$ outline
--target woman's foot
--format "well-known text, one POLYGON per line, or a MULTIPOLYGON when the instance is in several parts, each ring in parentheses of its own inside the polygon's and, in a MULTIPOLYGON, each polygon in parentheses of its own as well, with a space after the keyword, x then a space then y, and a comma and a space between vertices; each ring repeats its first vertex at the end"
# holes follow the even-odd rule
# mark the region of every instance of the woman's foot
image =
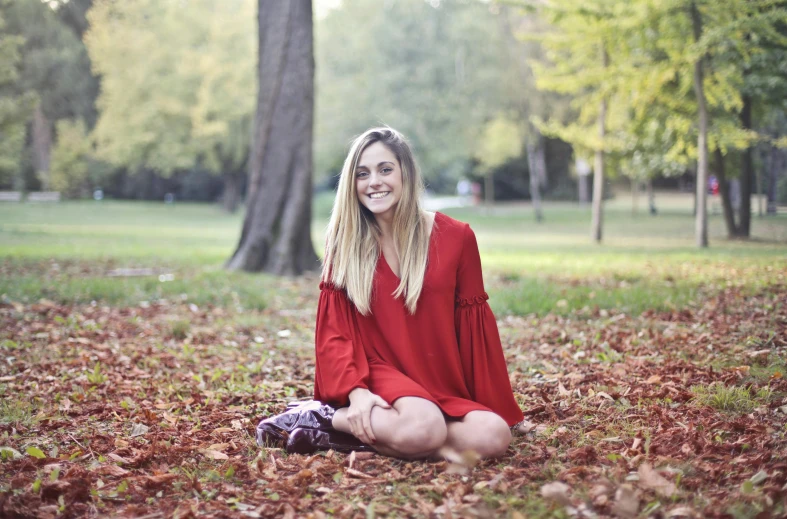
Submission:
POLYGON ((285 451, 290 454, 311 454, 319 450, 328 450, 332 449, 339 452, 364 451, 375 452, 374 448, 362 442, 350 434, 345 433, 334 430, 330 431, 300 427, 293 430, 290 434, 285 446, 285 451))
POLYGON ((256 431, 257 444, 261 446, 270 445, 287 440, 292 432, 299 427, 305 427, 318 430, 333 430, 332 421, 334 414, 333 408, 318 401, 309 401, 288 410, 281 414, 262 420, 258 425, 256 431))

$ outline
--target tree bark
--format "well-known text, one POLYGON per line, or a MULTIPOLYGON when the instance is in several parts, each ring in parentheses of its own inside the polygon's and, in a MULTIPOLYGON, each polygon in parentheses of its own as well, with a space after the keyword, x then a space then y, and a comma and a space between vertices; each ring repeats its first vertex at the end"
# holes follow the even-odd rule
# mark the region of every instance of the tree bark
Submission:
POLYGON ((41 183, 43 191, 49 191, 50 175, 50 163, 52 143, 52 127, 51 123, 43 111, 40 102, 37 103, 33 113, 32 130, 32 141, 33 163, 36 173, 41 183))
POLYGON ((542 138, 539 134, 537 145, 531 142, 527 143, 527 151, 529 171, 531 200, 533 205, 535 218, 538 223, 543 222, 543 214, 541 200, 541 187, 542 183, 541 176, 541 168, 539 164, 539 149, 541 152, 541 159, 543 162, 543 149, 542 138))
POLYGON ((714 151, 716 163, 716 173, 719 185, 719 191, 728 238, 733 239, 738 235, 738 228, 735 219, 735 214, 730 195, 730 186, 726 178, 726 174, 724 162, 724 158, 719 148, 714 151))
POLYGON ((494 180, 493 171, 489 170, 485 177, 484 193, 485 197, 485 206, 486 210, 490 210, 494 203, 494 180))
MULTIPOLYGON (((738 236, 748 238, 750 234, 751 210, 751 202, 753 179, 753 151, 751 145, 743 151, 741 176, 740 183, 740 200, 739 219, 738 236)), ((743 97, 743 107, 741 113, 741 119, 742 127, 746 130, 752 129, 752 98, 747 95, 743 97)))
POLYGON ((234 213, 240 204, 241 190, 241 177, 238 171, 227 170, 223 174, 223 191, 221 197, 221 203, 222 209, 228 213, 234 213))
POLYGON ((655 202, 655 195, 653 187, 653 183, 651 178, 649 178, 646 185, 647 191, 647 195, 649 210, 650 215, 657 215, 657 208, 655 202))
POLYGON ((783 155, 783 153, 776 146, 771 146, 768 174, 766 189, 766 214, 777 214, 777 186, 778 174, 784 166, 783 155))
MULTIPOLYGON (((598 133, 600 141, 599 147, 595 152, 594 160, 593 185, 592 214, 592 239, 598 243, 602 242, 603 210, 604 164, 604 144, 606 125, 607 99, 603 96, 600 107, 598 118, 598 133)), ((609 57, 606 48, 602 45, 602 63, 604 68, 608 67, 609 57)))
MULTIPOLYGON (((708 246, 707 212, 708 153, 707 139, 708 127, 708 117, 703 82, 703 57, 699 57, 695 63, 694 70, 694 88, 697 99, 699 128, 698 143, 698 157, 696 191, 696 203, 695 234, 697 247, 704 248, 708 246)), ((702 23, 700 14, 695 3, 691 2, 690 10, 695 42, 699 41, 702 34, 702 23)))
POLYGON ((314 90, 312 0, 258 0, 259 45, 258 64, 259 89, 249 164, 249 184, 243 228, 237 249, 227 264, 227 268, 254 271, 262 270, 278 275, 297 275, 306 271, 317 270, 320 266, 311 241, 312 149, 314 90))

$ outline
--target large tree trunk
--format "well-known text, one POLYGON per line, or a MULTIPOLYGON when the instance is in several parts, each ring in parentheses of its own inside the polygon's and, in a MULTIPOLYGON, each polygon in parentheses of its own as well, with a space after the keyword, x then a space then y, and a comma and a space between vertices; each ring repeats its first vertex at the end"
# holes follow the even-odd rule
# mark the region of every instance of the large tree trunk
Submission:
POLYGON ((531 200, 533 205, 535 218, 537 222, 543 222, 543 214, 541 200, 541 185, 543 184, 541 166, 539 163, 539 150, 541 155, 540 160, 544 162, 543 151, 543 145, 541 136, 539 135, 537 145, 531 142, 527 143, 527 150, 530 184, 530 188, 531 200))
MULTIPOLYGON (((749 238, 750 234, 751 210, 751 202, 753 179, 753 151, 751 145, 744 150, 742 158, 742 166, 740 184, 740 200, 739 219, 738 236, 749 238)), ((752 128, 752 98, 748 95, 743 97, 743 108, 741 112, 741 122, 742 126, 746 131, 752 128)))
MULTIPOLYGON (((694 88, 697 99, 698 107, 699 130, 698 143, 698 157, 696 191, 696 208, 695 227, 696 243, 699 248, 708 247, 707 211, 708 156, 707 136, 708 128, 708 115, 704 93, 703 78, 703 58, 699 57, 695 63, 694 72, 694 88)), ((702 32, 702 27, 700 14, 695 3, 693 1, 690 9, 695 42, 700 40, 702 32)))
MULTIPOLYGON (((604 96, 601 101, 598 117, 598 133, 600 142, 599 147, 595 152, 594 160, 593 185, 592 214, 592 239, 600 244, 602 239, 603 213, 604 161, 604 144, 606 125, 607 99, 604 96)), ((605 47, 602 47, 602 63, 604 68, 608 67, 609 57, 605 47)))
POLYGON ((244 222, 238 247, 227 264, 227 268, 251 271, 265 271, 280 275, 295 275, 320 268, 311 240, 312 151, 314 84, 312 0, 258 0, 259 45, 258 66, 259 89, 249 164, 249 184, 244 222))
POLYGON ((51 123, 43 111, 40 102, 37 103, 33 113, 32 130, 32 142, 33 164, 37 176, 41 183, 43 191, 48 191, 50 182, 50 163, 52 143, 52 127, 51 123))
POLYGON ((738 234, 738 228, 735 221, 735 215, 733 206, 731 200, 730 185, 726 178, 726 173, 723 155, 718 147, 714 152, 716 163, 716 173, 719 185, 719 192, 721 200, 724 218, 728 236, 730 239, 735 238, 738 234))

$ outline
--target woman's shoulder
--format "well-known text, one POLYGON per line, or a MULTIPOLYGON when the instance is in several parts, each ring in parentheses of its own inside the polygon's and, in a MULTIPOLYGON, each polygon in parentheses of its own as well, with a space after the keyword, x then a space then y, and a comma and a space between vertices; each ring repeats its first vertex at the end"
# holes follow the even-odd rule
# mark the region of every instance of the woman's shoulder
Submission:
POLYGON ((435 221, 434 228, 439 230, 442 235, 448 235, 456 238, 457 239, 462 239, 467 232, 471 232, 469 224, 455 219, 441 212, 435 212, 435 221))

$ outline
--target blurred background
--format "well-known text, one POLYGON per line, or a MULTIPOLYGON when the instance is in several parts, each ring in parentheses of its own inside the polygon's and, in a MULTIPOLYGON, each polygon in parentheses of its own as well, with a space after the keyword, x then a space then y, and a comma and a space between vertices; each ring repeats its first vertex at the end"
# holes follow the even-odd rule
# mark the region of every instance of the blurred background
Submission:
MULTIPOLYGON (((314 251, 320 252, 338 173, 352 137, 373 125, 389 124, 410 138, 428 185, 428 205, 475 224, 487 266, 517 276, 524 271, 583 276, 582 260, 594 262, 593 272, 628 268, 634 256, 687 250, 695 241, 698 193, 707 198, 708 232, 726 258, 752 254, 767 265, 784 256, 787 233, 787 9, 782 2, 679 0, 528 0, 313 0, 313 12, 314 90, 302 100, 304 110, 314 109, 312 142, 300 147, 313 150, 311 228, 314 251), (706 171, 698 179, 701 133, 707 145, 706 171), (607 217, 590 218, 594 192, 607 217), (603 226, 606 251, 592 249, 592 238, 600 241, 603 226)), ((100 258, 120 264, 154 263, 218 265, 229 258, 241 234, 250 175, 258 86, 267 76, 258 63, 258 0, 46 0, 0 0, 0 240, 8 279, 24 275, 8 262, 100 258)), ((264 261, 242 265, 243 270, 264 270, 264 261)), ((686 259, 676 254, 664 268, 665 272, 686 259)))
MULTIPOLYGON (((612 53, 608 67, 617 74, 607 87, 611 96, 608 119, 612 160, 605 173, 614 184, 628 191, 664 190, 691 192, 696 168, 696 103, 692 89, 691 19, 660 2, 599 2, 582 10, 567 2, 495 2, 476 0, 314 0, 315 95, 314 176, 316 193, 331 189, 352 136, 375 124, 389 124, 410 137, 431 191, 454 196, 461 178, 480 183, 482 190, 494 190, 494 200, 528 200, 531 196, 530 169, 534 164, 545 199, 588 201, 595 114, 602 66, 593 38, 605 38, 612 53)), ((118 2, 95 0, 2 0, 2 33, 0 190, 56 191, 68 199, 90 198, 99 187, 105 198, 163 201, 169 192, 178 201, 220 202, 227 211, 236 211, 245 193, 251 127, 256 103, 257 29, 255 0, 182 0, 118 2)), ((708 104, 712 113, 710 151, 720 150, 724 164, 711 163, 711 169, 726 168, 733 202, 738 205, 743 152, 751 150, 754 171, 751 193, 765 197, 763 212, 787 203, 786 151, 782 148, 786 128, 787 60, 784 19, 762 17, 747 24, 729 24, 729 14, 709 4, 704 20, 714 58, 709 65, 708 104)))

